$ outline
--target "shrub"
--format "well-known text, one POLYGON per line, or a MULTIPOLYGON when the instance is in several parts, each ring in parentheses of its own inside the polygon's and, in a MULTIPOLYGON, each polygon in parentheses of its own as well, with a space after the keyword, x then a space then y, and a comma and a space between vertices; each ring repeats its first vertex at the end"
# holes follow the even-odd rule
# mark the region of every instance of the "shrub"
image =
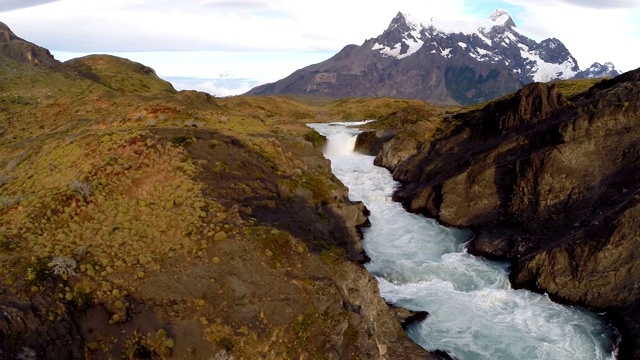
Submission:
POLYGON ((68 257, 55 257, 49 264, 54 275, 61 276, 64 280, 69 276, 77 276, 75 269, 77 265, 76 261, 72 258, 68 257))
POLYGON ((5 174, 0 173, 0 188, 1 188, 5 185, 10 183, 11 182, 15 179, 15 177, 11 175, 5 174))
POLYGON ((131 339, 126 342, 125 341, 123 353, 121 356, 122 359, 153 359, 154 353, 147 343, 146 339, 141 335, 135 332, 131 339))
POLYGON ((48 278, 49 274, 49 269, 48 263, 46 258, 38 258, 32 265, 32 266, 27 269, 27 280, 32 284, 38 284, 44 282, 48 278))
POLYGON ((90 183, 86 183, 76 180, 75 179, 70 186, 72 191, 84 197, 87 197, 91 195, 93 191, 93 187, 90 183))
MULTIPOLYGON (((20 203, 24 200, 24 196, 7 196, 5 197, 1 197, 0 200, 0 210, 4 209, 9 208, 20 203)), ((0 187, 2 186, 2 182, 0 178, 0 187)))
POLYGON ((225 352, 230 351, 232 351, 235 346, 234 345, 232 340, 226 337, 221 337, 216 341, 216 345, 220 348, 225 352))
POLYGON ((93 304, 93 298, 91 294, 87 290, 83 288, 77 287, 73 296, 74 306, 76 309, 82 312, 88 310, 93 304))
POLYGON ((192 138, 188 136, 177 136, 173 138, 172 137, 171 142, 172 144, 177 147, 181 146, 185 146, 189 145, 192 141, 192 138))

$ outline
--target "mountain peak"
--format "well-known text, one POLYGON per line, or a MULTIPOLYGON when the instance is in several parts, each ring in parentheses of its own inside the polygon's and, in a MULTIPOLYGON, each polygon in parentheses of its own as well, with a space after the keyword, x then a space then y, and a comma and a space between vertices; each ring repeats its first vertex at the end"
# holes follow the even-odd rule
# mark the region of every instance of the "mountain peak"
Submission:
POLYGON ((489 18, 494 24, 494 26, 515 27, 517 27, 516 26, 509 13, 509 12, 503 9, 496 9, 489 17, 489 18))
POLYGON ((390 25, 402 23, 406 22, 406 18, 404 14, 400 10, 392 20, 390 24, 390 25))
POLYGON ((506 17, 510 18, 510 13, 509 15, 508 11, 501 9, 496 9, 490 16, 489 18, 493 21, 495 22, 499 22, 501 20, 499 19, 503 19, 506 17))
POLYGON ((581 72, 576 75, 577 78, 595 78, 614 77, 622 74, 622 71, 618 70, 613 63, 609 62, 602 64, 598 62, 595 62, 588 68, 581 72))
POLYGON ((392 20, 387 30, 390 31, 398 27, 403 27, 407 26, 411 29, 414 30, 422 28, 423 26, 420 21, 419 21, 414 18, 409 14, 399 11, 396 15, 392 20))

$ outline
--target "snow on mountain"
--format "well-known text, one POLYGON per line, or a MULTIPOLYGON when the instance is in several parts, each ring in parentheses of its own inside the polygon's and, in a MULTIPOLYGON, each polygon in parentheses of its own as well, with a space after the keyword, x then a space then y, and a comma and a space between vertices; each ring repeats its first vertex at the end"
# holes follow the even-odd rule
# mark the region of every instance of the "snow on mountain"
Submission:
POLYGON ((379 50, 382 54, 400 59, 410 56, 421 48, 424 42, 420 33, 424 26, 418 21, 409 15, 408 14, 398 13, 386 31, 390 33, 397 32, 401 38, 399 41, 392 46, 387 46, 377 43, 373 45, 372 50, 379 50))
POLYGON ((371 50, 378 51, 384 56, 403 59, 413 55, 425 46, 429 48, 429 52, 449 58, 457 51, 453 48, 458 48, 480 62, 500 63, 510 66, 513 72, 520 75, 524 83, 532 81, 545 82, 552 80, 573 78, 580 70, 576 61, 562 43, 556 39, 548 39, 538 43, 520 33, 508 12, 498 8, 487 18, 472 22, 454 21, 442 21, 433 17, 427 22, 422 22, 405 13, 399 12, 387 29, 372 45, 371 50))
POLYGON ((613 77, 622 74, 621 70, 616 69, 615 65, 610 62, 606 62, 602 64, 595 62, 588 68, 581 72, 576 75, 577 78, 590 78, 613 77))
POLYGON ((551 38, 538 42, 529 38, 519 31, 508 12, 496 9, 488 18, 470 22, 454 21, 443 21, 433 18, 428 21, 421 21, 404 12, 398 12, 384 32, 376 37, 365 40, 362 45, 347 45, 339 52, 325 61, 305 67, 276 82, 259 86, 246 93, 252 95, 285 94, 302 94, 336 98, 349 97, 381 97, 412 98, 445 105, 467 105, 487 101, 516 91, 525 84, 581 77, 613 76, 614 66, 595 64, 587 70, 581 72, 576 60, 560 40, 551 38))
POLYGON ((443 34, 459 34, 459 33, 470 36, 475 35, 485 40, 491 46, 491 40, 487 37, 486 33, 490 32, 495 26, 502 27, 515 26, 508 12, 498 9, 493 12, 490 17, 476 22, 452 21, 454 22, 441 21, 432 17, 427 27, 443 34))

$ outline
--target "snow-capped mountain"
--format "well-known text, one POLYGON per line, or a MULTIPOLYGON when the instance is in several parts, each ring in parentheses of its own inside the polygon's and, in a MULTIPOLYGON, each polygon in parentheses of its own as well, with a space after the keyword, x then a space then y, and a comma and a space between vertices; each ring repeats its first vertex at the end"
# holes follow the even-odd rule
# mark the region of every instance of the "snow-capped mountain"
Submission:
POLYGON ((596 62, 588 68, 580 72, 576 76, 576 78, 593 78, 614 77, 623 73, 614 67, 616 66, 610 62, 606 62, 603 64, 596 62))
POLYGON ((571 78, 579 72, 577 62, 562 43, 554 37, 538 43, 521 34, 508 13, 503 10, 496 10, 489 18, 474 22, 445 22, 432 18, 428 23, 422 23, 407 14, 399 13, 393 20, 385 33, 377 38, 372 48, 384 55, 401 59, 411 55, 423 48, 430 53, 450 58, 461 52, 469 55, 480 62, 500 63, 512 68, 524 82, 534 81, 539 82, 546 82, 551 80, 571 78))
POLYGON ((508 12, 496 9, 488 18, 473 22, 447 22, 433 18, 426 22, 417 20, 408 14, 399 12, 384 32, 376 38, 368 39, 360 46, 348 45, 337 54, 324 62, 306 67, 279 81, 252 89, 248 94, 303 94, 333 97, 372 97, 379 96, 415 98, 442 104, 469 104, 488 100, 514 91, 526 83, 542 82, 579 77, 612 76, 615 66, 594 64, 590 69, 581 72, 575 59, 561 41, 555 38, 549 38, 538 43, 520 32, 508 12))

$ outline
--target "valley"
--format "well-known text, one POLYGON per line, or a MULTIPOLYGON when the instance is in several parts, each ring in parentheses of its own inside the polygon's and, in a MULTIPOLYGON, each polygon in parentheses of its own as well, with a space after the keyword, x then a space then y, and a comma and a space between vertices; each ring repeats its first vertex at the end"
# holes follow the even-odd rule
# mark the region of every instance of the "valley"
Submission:
MULTIPOLYGON (((504 262, 511 275, 500 284, 547 294, 553 301, 597 311, 619 331, 621 343, 604 346, 604 358, 614 345, 619 359, 640 358, 638 290, 637 170, 640 163, 637 138, 639 70, 614 75, 595 65, 590 70, 611 79, 592 79, 578 67, 557 39, 527 44, 541 58, 557 51, 558 59, 546 63, 569 69, 563 76, 538 78, 528 61, 520 72, 509 69, 495 70, 489 58, 460 63, 454 72, 442 63, 454 50, 432 53, 426 37, 443 33, 399 13, 383 36, 366 41, 367 47, 347 46, 332 59, 363 73, 338 74, 330 61, 295 72, 296 85, 289 78, 254 89, 248 95, 220 98, 198 91, 177 91, 146 65, 110 55, 92 55, 60 63, 47 50, 18 37, 3 23, 0 29, 0 259, 4 265, 0 270, 0 358, 62 359, 155 358, 449 359, 447 352, 423 349, 406 333, 425 316, 424 310, 391 306, 379 294, 388 294, 393 282, 380 284, 361 236, 369 230, 371 212, 332 171, 332 163, 323 156, 327 138, 306 125, 370 119, 354 146, 398 182, 397 189, 384 194, 417 216, 431 218, 448 227, 468 229, 475 235, 467 250, 474 255, 504 262), (411 72, 410 63, 434 63, 441 75, 411 72), (387 80, 380 91, 361 74, 373 74, 387 80), (394 64, 398 83, 377 64, 394 64)), ((515 25, 507 13, 493 13, 489 20, 499 26, 478 34, 508 38, 515 25)), ((474 30, 460 47, 493 52, 474 30)))

